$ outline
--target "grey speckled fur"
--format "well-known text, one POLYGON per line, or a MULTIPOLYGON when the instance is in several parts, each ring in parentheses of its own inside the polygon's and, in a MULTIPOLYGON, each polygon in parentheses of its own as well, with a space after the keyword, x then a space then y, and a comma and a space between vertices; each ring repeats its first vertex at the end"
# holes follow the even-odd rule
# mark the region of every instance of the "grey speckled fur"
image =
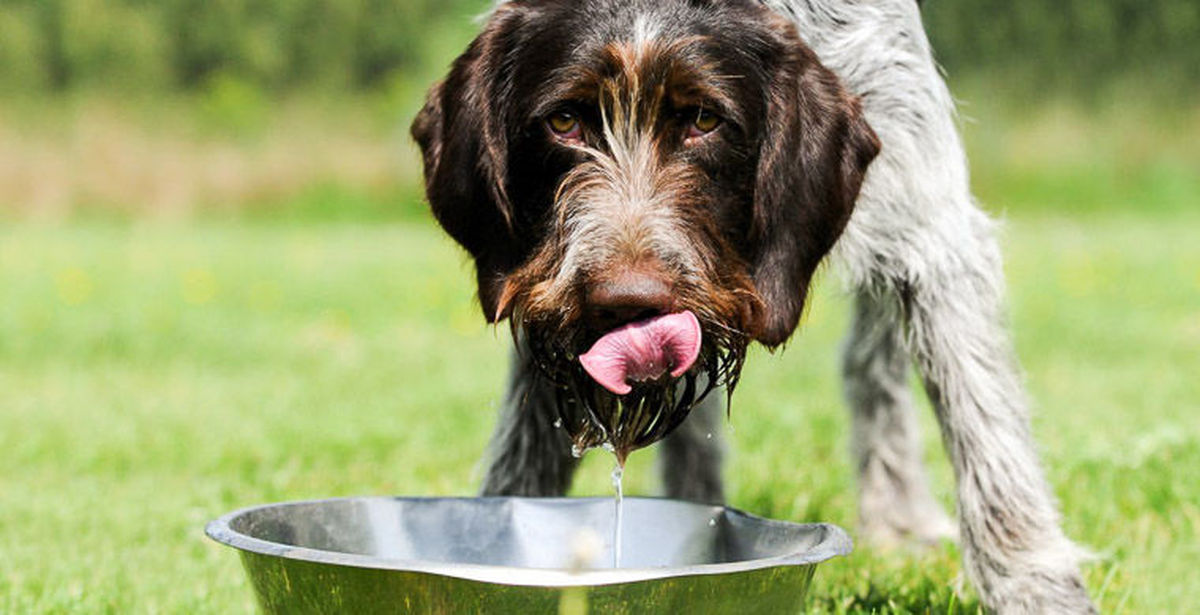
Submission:
POLYGON ((897 508, 861 523, 875 534, 913 534, 922 539, 930 530, 925 514, 932 506, 911 450, 912 419, 897 416, 909 412, 896 366, 887 367, 893 343, 877 343, 878 359, 854 356, 863 349, 863 330, 878 329, 877 335, 894 335, 907 324, 904 346, 911 352, 933 400, 957 481, 959 531, 968 573, 988 608, 1000 613, 1087 613, 1095 610, 1083 585, 1077 565, 1087 554, 1062 535, 1057 508, 1040 468, 1029 426, 1028 406, 1005 327, 1003 270, 992 222, 975 204, 969 190, 967 164, 956 126, 953 101, 933 61, 916 3, 909 0, 766 0, 768 4, 794 18, 807 42, 862 100, 867 118, 883 142, 883 150, 869 170, 854 215, 833 256, 859 292, 859 318, 847 355, 848 396, 854 411, 864 513, 879 514, 876 500, 895 493, 897 508), (896 470, 880 483, 879 469, 896 470), (863 399, 869 390, 889 393, 863 399))
POLYGON ((721 467, 724 451, 722 434, 725 430, 726 405, 724 391, 714 391, 695 408, 683 424, 661 442, 658 452, 658 463, 665 496, 673 498, 706 503, 720 504, 724 502, 724 496, 721 467))
POLYGON ((482 495, 551 496, 565 495, 580 460, 572 455, 570 438, 557 422, 560 416, 553 388, 541 377, 536 366, 527 361, 528 354, 514 350, 511 354, 509 387, 491 443, 486 473, 481 491, 482 495))
POLYGON ((899 296, 885 290, 881 292, 862 291, 857 295, 854 321, 844 349, 843 366, 845 396, 852 415, 853 428, 851 446, 859 479, 859 535, 874 544, 889 545, 911 541, 928 544, 957 536, 956 527, 930 494, 922 460, 923 452, 909 384, 911 357, 904 334, 905 325, 899 296))
MULTIPOLYGON (((762 0, 795 21, 807 43, 862 101, 868 119, 884 146, 870 169, 854 214, 832 257, 857 296, 857 314, 844 357, 847 399, 853 413, 853 449, 859 473, 861 528, 869 539, 886 542, 901 539, 931 540, 948 533, 949 520, 928 494, 906 377, 911 356, 933 401, 957 482, 958 531, 967 571, 987 608, 998 613, 1095 613, 1077 566, 1088 555, 1063 535, 1054 499, 1041 471, 1030 430, 1028 405, 1005 326, 1003 271, 993 223, 975 204, 969 190, 967 164, 956 127, 953 101, 931 55, 916 3, 911 0, 762 0)), ((553 399, 524 378, 529 369, 517 361, 506 414, 493 441, 493 464, 485 482, 484 493, 562 494, 576 464, 551 424, 556 413, 537 410, 553 399), (517 408, 526 390, 532 403, 517 408)), ((709 409, 664 445, 664 466, 677 472, 666 480, 669 494, 708 500, 720 497, 720 444, 704 436, 722 431, 701 423, 720 413, 709 409)))

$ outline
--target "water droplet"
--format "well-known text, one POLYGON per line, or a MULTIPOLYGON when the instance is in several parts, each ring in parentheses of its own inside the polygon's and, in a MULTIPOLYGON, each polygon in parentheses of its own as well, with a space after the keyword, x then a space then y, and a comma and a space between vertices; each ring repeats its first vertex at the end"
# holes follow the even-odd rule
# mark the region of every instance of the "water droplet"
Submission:
POLYGON ((706 434, 706 439, 712 439, 713 435, 711 432, 706 434))
POLYGON ((560 417, 558 419, 554 421, 553 426, 557 429, 561 429, 563 425, 563 421, 560 417))
POLYGON ((578 444, 572 444, 571 451, 572 456, 576 458, 581 458, 583 454, 583 451, 578 444))
POLYGON ((717 523, 716 519, 714 519, 716 518, 710 519, 708 523, 709 527, 716 527, 717 523))
POLYGON ((615 448, 611 442, 606 441, 601 445, 603 449, 611 453, 615 453, 615 448))

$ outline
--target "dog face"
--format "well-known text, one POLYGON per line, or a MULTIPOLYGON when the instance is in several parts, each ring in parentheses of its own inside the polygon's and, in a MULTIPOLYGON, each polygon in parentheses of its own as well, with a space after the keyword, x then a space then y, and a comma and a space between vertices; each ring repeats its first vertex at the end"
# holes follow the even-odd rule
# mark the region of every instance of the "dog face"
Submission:
POLYGON ((412 130, 424 153, 427 196, 437 220, 475 259, 481 306, 492 323, 510 317, 541 369, 565 392, 561 405, 582 405, 590 417, 573 430, 581 446, 606 441, 627 451, 662 437, 715 385, 734 386, 749 340, 775 348, 789 337, 799 321, 811 276, 849 219, 864 171, 880 147, 854 100, 800 39, 794 26, 752 0, 516 0, 498 5, 479 36, 432 91, 412 130), (610 332, 632 322, 667 349, 651 356, 669 363, 680 355, 671 344, 699 345, 695 368, 650 371, 626 385, 596 384, 604 379, 582 369, 579 357, 610 332), (693 339, 670 328, 655 334, 654 317, 692 313, 701 333, 693 339))

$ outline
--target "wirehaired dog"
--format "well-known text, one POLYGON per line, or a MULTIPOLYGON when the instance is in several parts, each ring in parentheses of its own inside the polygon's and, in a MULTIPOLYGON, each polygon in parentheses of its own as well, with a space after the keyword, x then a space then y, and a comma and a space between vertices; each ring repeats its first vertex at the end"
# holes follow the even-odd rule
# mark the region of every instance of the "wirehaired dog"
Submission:
POLYGON ((1083 552, 1065 538, 1031 439, 1026 403, 1003 322, 1002 266, 990 219, 973 204, 950 94, 936 71, 914 0, 514 0, 498 4, 480 34, 429 97, 412 130, 424 153, 427 196, 438 222, 474 259, 483 314, 491 323, 511 319, 515 342, 511 382, 483 488, 484 494, 561 495, 569 485, 579 449, 604 443, 623 456, 661 438, 665 492, 673 497, 721 501, 720 445, 706 436, 722 410, 717 388, 732 393, 749 342, 779 347, 797 327, 813 271, 831 253, 856 289, 856 315, 844 355, 845 394, 853 416, 853 449, 859 475, 860 526, 867 539, 931 541, 953 533, 954 525, 931 496, 923 469, 907 374, 913 360, 933 402, 957 480, 958 528, 967 570, 987 607, 1004 613, 1094 612, 1077 569, 1083 552))

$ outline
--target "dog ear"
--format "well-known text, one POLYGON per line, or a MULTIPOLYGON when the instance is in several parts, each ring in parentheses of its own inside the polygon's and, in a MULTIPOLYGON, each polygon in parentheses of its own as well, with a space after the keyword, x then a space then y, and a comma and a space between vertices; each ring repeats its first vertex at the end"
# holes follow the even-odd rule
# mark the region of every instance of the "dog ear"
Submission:
POLYGON ((847 93, 833 73, 820 64, 814 53, 801 43, 790 25, 786 27, 787 51, 766 89, 767 111, 762 133, 756 180, 750 244, 758 251, 752 256, 754 285, 763 304, 754 338, 770 348, 784 343, 798 325, 812 276, 841 233, 849 219, 867 167, 880 150, 879 140, 862 116, 858 100, 847 93))
POLYGON ((519 251, 516 245, 512 206, 506 193, 508 149, 506 124, 508 112, 507 97, 511 76, 505 71, 504 62, 509 55, 513 37, 523 18, 515 5, 498 6, 483 31, 454 63, 448 77, 430 90, 424 106, 415 119, 411 131, 423 154, 426 195, 434 216, 447 233, 470 253, 475 261, 480 304, 488 321, 497 321, 505 274, 518 265, 519 251))

